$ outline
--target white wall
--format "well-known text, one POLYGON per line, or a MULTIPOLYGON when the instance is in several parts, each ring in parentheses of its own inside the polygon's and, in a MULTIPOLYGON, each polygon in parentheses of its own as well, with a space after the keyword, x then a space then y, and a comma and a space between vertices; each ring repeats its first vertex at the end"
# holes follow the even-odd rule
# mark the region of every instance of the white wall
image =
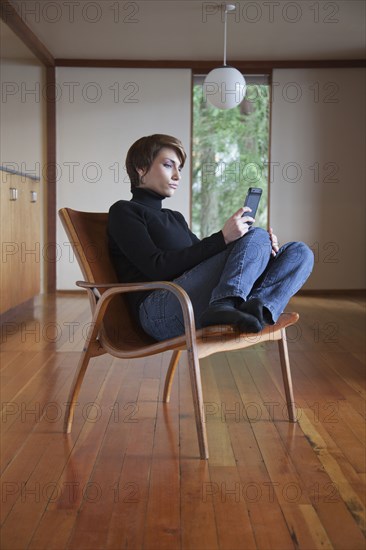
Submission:
MULTIPOLYGON (((114 202, 120 199, 131 199, 130 188, 124 163, 127 151, 131 144, 140 137, 154 133, 167 133, 181 139, 189 157, 191 125, 191 70, 151 69, 99 69, 57 68, 57 162, 58 166, 57 209, 65 206, 86 211, 107 211, 114 202)), ((58 220, 57 235, 58 250, 57 289, 75 289, 75 280, 81 279, 81 274, 67 244, 66 234, 58 220)), ((181 211, 186 218, 190 219, 190 157, 183 171, 181 190, 168 202, 167 207, 181 211)))
POLYGON ((365 72, 361 69, 290 69, 286 70, 275 70, 273 74, 273 91, 271 151, 272 182, 270 186, 270 221, 281 241, 302 240, 311 246, 315 253, 315 266, 314 271, 305 288, 312 289, 354 289, 365 288, 365 234, 365 72))
POLYGON ((42 178, 44 143, 44 98, 43 94, 45 82, 44 77, 44 70, 38 61, 11 59, 1 59, 1 95, 0 112, 1 116, 0 139, 1 146, 0 151, 0 165, 34 176, 42 178))
MULTIPOLYGON (((315 269, 305 288, 312 289, 356 289, 365 287, 365 160, 365 74, 362 69, 274 70, 271 143, 270 221, 281 241, 302 240, 309 244, 315 252, 315 269)), ((68 206, 79 209, 100 211, 107 210, 114 201, 131 196, 124 166, 125 155, 130 144, 141 136, 156 132, 173 134, 181 139, 189 153, 191 118, 191 79, 189 70, 97 69, 58 68, 57 73, 58 94, 57 109, 57 153, 59 172, 57 207, 68 206)), ((67 238, 58 224, 59 255, 57 288, 62 289, 75 289, 74 282, 81 274, 66 244, 67 238)), ((178 194, 169 201, 169 207, 179 210, 190 219, 190 170, 188 161, 183 176, 183 184, 178 194)))

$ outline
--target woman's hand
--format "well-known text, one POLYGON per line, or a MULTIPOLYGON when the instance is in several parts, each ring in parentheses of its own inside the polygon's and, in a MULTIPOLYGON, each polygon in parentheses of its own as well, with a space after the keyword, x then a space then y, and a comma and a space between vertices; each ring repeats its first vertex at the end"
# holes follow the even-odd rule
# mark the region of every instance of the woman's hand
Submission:
POLYGON ((273 230, 271 227, 268 232, 269 234, 272 246, 271 256, 275 257, 279 249, 279 245, 277 237, 273 232, 273 230))
POLYGON ((248 207, 242 207, 227 220, 222 230, 222 231, 226 245, 236 240, 241 237, 248 232, 249 228, 248 222, 254 222, 255 220, 251 217, 247 215, 242 215, 252 210, 248 207))

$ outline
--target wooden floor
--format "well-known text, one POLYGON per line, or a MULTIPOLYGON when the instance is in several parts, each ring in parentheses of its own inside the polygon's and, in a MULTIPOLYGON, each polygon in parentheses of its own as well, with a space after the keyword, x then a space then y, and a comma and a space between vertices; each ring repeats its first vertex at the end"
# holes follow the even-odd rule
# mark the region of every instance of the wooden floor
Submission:
POLYGON ((171 404, 161 404, 163 382, 170 354, 128 362, 105 355, 91 361, 80 395, 72 435, 64 435, 61 428, 70 385, 89 320, 87 298, 78 294, 36 299, 34 308, 28 307, 3 324, 1 364, 2 395, 1 498, 2 550, 123 549, 170 550, 325 549, 350 550, 365 549, 365 359, 365 313, 363 301, 354 297, 295 297, 287 309, 300 312, 300 322, 288 331, 298 423, 288 424, 276 345, 270 342, 243 352, 216 355, 201 362, 210 456, 208 461, 199 460, 188 373, 183 359, 173 386, 171 404))

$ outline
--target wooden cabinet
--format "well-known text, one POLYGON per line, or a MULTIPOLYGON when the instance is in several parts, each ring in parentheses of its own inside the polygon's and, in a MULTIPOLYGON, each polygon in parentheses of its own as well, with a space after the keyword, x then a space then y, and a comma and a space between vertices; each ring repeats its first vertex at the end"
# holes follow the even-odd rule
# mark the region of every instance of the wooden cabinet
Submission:
POLYGON ((0 170, 1 184, 1 220, 0 224, 1 234, 1 253, 0 286, 1 296, 0 313, 5 312, 40 293, 40 277, 42 257, 41 238, 40 181, 21 175, 0 170))

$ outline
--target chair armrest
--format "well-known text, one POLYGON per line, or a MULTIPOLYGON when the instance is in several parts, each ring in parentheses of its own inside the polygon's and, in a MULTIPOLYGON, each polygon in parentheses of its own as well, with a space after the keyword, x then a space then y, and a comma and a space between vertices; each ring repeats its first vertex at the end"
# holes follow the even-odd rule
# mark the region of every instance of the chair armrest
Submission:
POLYGON ((182 310, 184 322, 186 341, 188 350, 192 350, 195 348, 196 336, 195 322, 192 304, 188 294, 181 286, 175 283, 167 281, 161 281, 134 283, 92 283, 84 281, 77 281, 76 285, 92 293, 96 289, 106 289, 104 293, 99 297, 94 314, 95 327, 93 333, 95 338, 97 328, 109 303, 114 296, 118 294, 122 294, 132 292, 163 289, 173 293, 179 301, 182 310), (97 318, 99 322, 96 323, 97 318))
MULTIPOLYGON (((82 288, 88 289, 99 288, 112 288, 123 287, 133 285, 136 283, 99 283, 83 281, 76 281, 76 285, 82 288)), ((135 284, 139 284, 141 283, 137 283, 135 284)), ((144 284, 146 283, 142 283, 140 284, 144 284)))

